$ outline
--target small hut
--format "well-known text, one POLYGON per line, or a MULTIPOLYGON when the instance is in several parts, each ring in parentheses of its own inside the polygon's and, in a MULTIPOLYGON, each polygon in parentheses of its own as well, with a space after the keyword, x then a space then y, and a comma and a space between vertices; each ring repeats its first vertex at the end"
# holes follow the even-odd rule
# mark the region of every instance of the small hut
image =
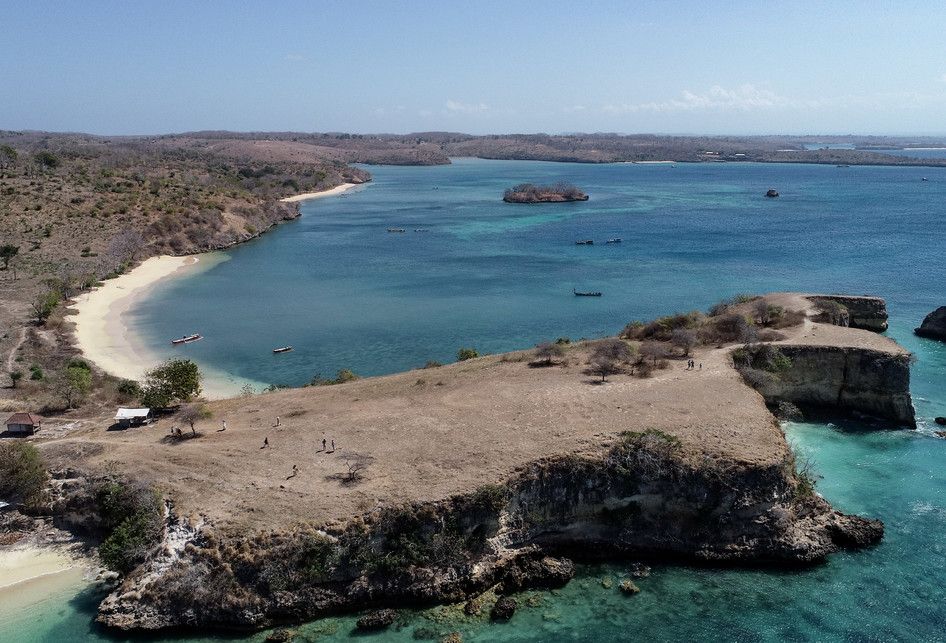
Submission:
POLYGON ((31 435, 41 428, 42 420, 40 416, 26 412, 19 412, 13 414, 6 422, 6 429, 8 433, 15 435, 31 435))
POLYGON ((118 408, 115 419, 122 428, 145 425, 151 422, 153 418, 152 413, 150 408, 118 408))

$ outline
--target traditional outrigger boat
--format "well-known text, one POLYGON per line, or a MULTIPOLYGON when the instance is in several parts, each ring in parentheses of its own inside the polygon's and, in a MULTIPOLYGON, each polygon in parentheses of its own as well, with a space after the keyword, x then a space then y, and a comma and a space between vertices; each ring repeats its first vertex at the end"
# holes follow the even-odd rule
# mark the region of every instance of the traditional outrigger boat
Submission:
POLYGON ((574 243, 577 245, 593 245, 594 241, 589 239, 587 240, 579 240, 574 243))
POLYGON ((189 343, 197 341, 203 339, 203 336, 199 334, 192 334, 179 338, 170 340, 172 345, 177 345, 189 343))
POLYGON ((601 297, 602 293, 598 291, 577 291, 576 289, 572 289, 575 296, 584 297, 601 297))
POLYGON ((392 233, 405 233, 407 229, 401 228, 389 228, 388 227, 387 232, 392 233))
POLYGON ((613 244, 622 243, 622 238, 611 238, 606 241, 607 244, 613 244))
POLYGON ((285 347, 281 347, 273 349, 272 351, 274 354, 279 353, 283 353, 288 352, 293 350, 293 346, 283 346, 285 347))

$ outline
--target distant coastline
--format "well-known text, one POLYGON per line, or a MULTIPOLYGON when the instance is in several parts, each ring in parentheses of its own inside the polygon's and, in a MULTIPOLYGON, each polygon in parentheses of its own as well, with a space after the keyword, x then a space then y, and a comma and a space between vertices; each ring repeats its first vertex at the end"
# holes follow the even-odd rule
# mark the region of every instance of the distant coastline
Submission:
POLYGON ((344 183, 340 185, 323 191, 302 193, 300 194, 280 199, 281 202, 290 203, 294 203, 314 199, 338 195, 348 191, 360 185, 355 183, 344 183))

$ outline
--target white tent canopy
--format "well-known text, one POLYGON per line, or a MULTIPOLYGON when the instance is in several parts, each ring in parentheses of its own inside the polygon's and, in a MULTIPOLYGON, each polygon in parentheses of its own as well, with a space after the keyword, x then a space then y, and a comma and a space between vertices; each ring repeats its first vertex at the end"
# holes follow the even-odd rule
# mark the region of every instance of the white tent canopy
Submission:
POLYGON ((146 419, 150 416, 150 408, 119 408, 114 419, 119 421, 123 420, 146 419))

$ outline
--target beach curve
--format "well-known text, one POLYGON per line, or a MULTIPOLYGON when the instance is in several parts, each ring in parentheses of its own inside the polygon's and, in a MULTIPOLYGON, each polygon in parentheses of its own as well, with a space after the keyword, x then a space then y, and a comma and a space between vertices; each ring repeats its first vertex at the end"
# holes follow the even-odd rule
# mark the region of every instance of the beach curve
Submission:
POLYGON ((70 306, 71 312, 65 319, 74 324, 73 336, 75 345, 85 357, 107 373, 117 377, 135 380, 140 379, 146 370, 158 363, 156 357, 148 353, 123 322, 122 317, 158 283, 196 266, 200 259, 195 256, 176 256, 162 255, 149 258, 130 271, 105 282, 99 287, 75 297, 70 306))

